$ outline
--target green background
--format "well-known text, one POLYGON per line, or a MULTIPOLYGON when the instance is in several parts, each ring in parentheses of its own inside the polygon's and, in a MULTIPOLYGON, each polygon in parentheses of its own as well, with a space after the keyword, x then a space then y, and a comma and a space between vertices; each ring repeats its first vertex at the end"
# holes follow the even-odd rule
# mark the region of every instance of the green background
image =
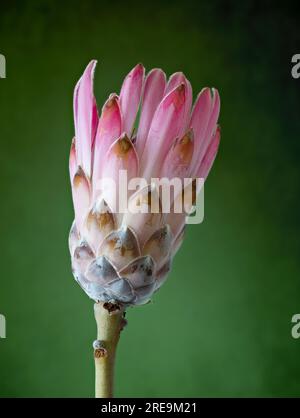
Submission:
POLYGON ((160 1, 130 3, 128 2, 72 1, 74 2, 38 1, 8 2, 1 4, 0 27, 0 52, 7 58, 7 79, 0 79, 0 245, 1 263, 0 286, 0 312, 7 318, 7 339, 0 339, 0 396, 88 397, 94 394, 94 370, 91 346, 96 334, 92 303, 72 279, 67 238, 73 215, 68 173, 68 153, 73 132, 72 99, 74 85, 90 59, 98 58, 95 90, 100 107, 110 92, 119 90, 123 77, 138 62, 143 62, 147 69, 160 66, 169 74, 180 69, 188 76, 196 93, 205 85, 219 88, 222 102, 221 117, 222 137, 220 151, 205 189, 205 219, 203 224, 189 226, 186 240, 176 258, 168 281, 150 305, 128 310, 129 325, 122 334, 118 352, 116 376, 116 395, 125 397, 144 396, 300 396, 300 341, 291 337, 291 316, 300 312, 299 210, 300 206, 299 174, 300 130, 299 113, 300 81, 291 77, 291 56, 300 52, 299 11, 287 1, 279 9, 270 2, 160 1))

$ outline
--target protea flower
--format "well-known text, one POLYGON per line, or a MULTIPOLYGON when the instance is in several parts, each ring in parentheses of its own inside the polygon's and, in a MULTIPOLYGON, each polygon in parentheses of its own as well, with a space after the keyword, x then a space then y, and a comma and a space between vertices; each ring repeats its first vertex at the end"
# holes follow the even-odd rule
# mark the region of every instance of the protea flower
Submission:
MULTIPOLYGON (((198 96, 192 109, 192 85, 181 72, 173 74, 167 82, 163 70, 153 68, 144 79, 144 67, 139 63, 125 78, 119 95, 114 93, 109 96, 99 117, 93 90, 93 79, 96 61, 91 61, 76 86, 74 96, 75 137, 72 143, 70 157, 70 173, 75 214, 75 220, 71 229, 69 242, 74 277, 89 297, 95 300, 98 338, 94 345, 96 362, 96 396, 111 396, 113 358, 125 308, 131 305, 140 305, 148 302, 166 279, 173 257, 183 241, 186 212, 174 213, 175 195, 169 213, 162 213, 159 191, 152 182, 153 178, 206 178, 216 156, 220 139, 220 130, 217 124, 220 107, 219 93, 214 89, 204 88, 198 96), (137 213, 121 212, 114 195, 124 192, 120 187, 119 173, 126 171, 127 179, 142 178, 146 182, 135 190, 127 190, 128 204, 150 208, 155 200, 158 208, 154 213, 150 210, 137 213), (99 187, 102 178, 110 178, 115 181, 116 190, 99 187), (136 128, 137 113, 139 112, 139 122, 136 128)), ((192 202, 196 191, 192 188, 192 202)))

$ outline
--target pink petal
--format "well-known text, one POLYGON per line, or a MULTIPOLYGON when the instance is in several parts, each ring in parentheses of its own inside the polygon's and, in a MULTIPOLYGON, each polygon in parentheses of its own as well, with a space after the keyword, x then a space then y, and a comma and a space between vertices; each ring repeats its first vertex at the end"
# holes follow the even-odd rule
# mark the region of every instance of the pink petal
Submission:
POLYGON ((149 181, 152 178, 159 177, 162 164, 172 144, 182 129, 185 109, 185 85, 181 84, 164 97, 156 111, 152 121, 148 136, 143 153, 141 161, 141 175, 149 181))
POLYGON ((101 174, 105 159, 105 156, 109 148, 116 139, 120 137, 121 133, 122 124, 122 120, 118 97, 117 95, 113 94, 109 98, 103 107, 101 117, 100 117, 97 131, 96 135, 94 151, 93 174, 93 178, 94 192, 97 181, 101 178, 101 174))
POLYGON ((217 89, 212 88, 213 99, 212 100, 212 111, 210 117, 209 124, 208 122, 206 133, 205 135, 209 138, 211 138, 216 129, 216 126, 218 121, 220 110, 220 97, 217 89))
POLYGON ((202 161, 201 162, 197 176, 198 178, 202 178, 206 179, 212 166, 216 156, 218 149, 220 141, 220 129, 218 126, 210 144, 202 161))
POLYGON ((193 98, 191 83, 189 81, 182 72, 177 72, 172 75, 169 80, 167 86, 165 95, 166 94, 167 94, 182 83, 185 85, 186 93, 185 109, 183 122, 181 131, 179 133, 180 138, 183 135, 187 128, 189 122, 193 98))
POLYGON ((89 178, 91 174, 91 151, 97 127, 98 121, 97 107, 93 92, 93 78, 97 61, 93 60, 88 65, 82 76, 75 87, 74 96, 74 118, 75 126, 76 148, 78 166, 79 164, 89 178))
POLYGON ((204 88, 197 97, 193 110, 190 125, 194 132, 195 143, 194 146, 194 153, 191 165, 191 177, 195 176, 195 174, 200 162, 200 155, 205 136, 205 134, 209 120, 211 111, 211 104, 212 100, 210 90, 209 88, 204 88))
POLYGON ((175 141, 175 142, 169 151, 163 164, 163 167, 161 173, 161 177, 166 177, 170 179, 177 177, 182 179, 188 176, 190 168, 191 161, 193 156, 194 143, 193 136, 193 131, 189 130, 182 138, 175 141))
POLYGON ((137 176, 138 172, 138 157, 134 146, 126 134, 124 134, 114 142, 109 149, 105 157, 103 173, 104 176, 112 178, 118 180, 119 170, 127 170, 128 179, 137 176))
POLYGON ((169 93, 181 84, 183 83, 185 84, 187 80, 185 76, 182 72, 177 72, 173 74, 172 74, 169 79, 167 85, 165 93, 165 95, 169 94, 169 93))
POLYGON ((196 163, 196 170, 198 171, 201 162, 212 140, 213 131, 215 132, 220 110, 220 99, 218 91, 214 89, 212 89, 213 94, 211 106, 211 110, 209 118, 202 141, 200 142, 200 146, 198 150, 198 155, 196 163))
POLYGON ((95 207, 90 210, 85 220, 84 225, 84 234, 89 244, 96 252, 100 244, 106 235, 115 229, 116 225, 114 216, 110 209, 104 200, 102 200, 95 207))
POLYGON ((74 177, 78 168, 77 164, 76 155, 75 142, 75 138, 73 138, 70 151, 69 162, 69 170, 71 183, 72 185, 73 179, 74 177))
MULTIPOLYGON (((119 186, 119 176, 120 170, 126 170, 128 183, 132 177, 137 177, 138 173, 139 160, 134 146, 126 134, 124 134, 113 143, 106 154, 103 166, 103 178, 108 178, 113 180, 116 185, 116 197, 118 198, 119 194, 119 186)), ((109 206, 113 212, 118 212, 118 200, 116 202, 114 190, 108 190, 103 196, 109 206)))
POLYGON ((86 216, 88 212, 90 204, 90 187, 89 182, 83 170, 82 170, 80 166, 73 179, 72 186, 72 192, 73 200, 75 215, 76 227, 80 234, 82 234, 83 228, 83 223, 86 216))
POLYGON ((142 107, 137 136, 136 146, 138 155, 142 155, 142 154, 149 130, 156 109, 161 101, 163 97, 166 85, 166 75, 162 70, 158 69, 154 69, 149 72, 146 78, 145 83, 143 96, 142 103, 142 107))
POLYGON ((135 121, 140 101, 144 76, 144 68, 142 64, 139 64, 135 67, 134 67, 124 80, 121 90, 120 95, 120 104, 121 110, 123 117, 123 131, 125 131, 129 137, 131 136, 133 125, 135 121))

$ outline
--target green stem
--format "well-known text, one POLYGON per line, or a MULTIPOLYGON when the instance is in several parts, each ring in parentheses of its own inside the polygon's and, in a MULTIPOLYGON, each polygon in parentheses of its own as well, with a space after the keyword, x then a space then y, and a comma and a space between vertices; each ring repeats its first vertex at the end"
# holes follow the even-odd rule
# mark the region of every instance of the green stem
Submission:
POLYGON ((97 339, 94 343, 95 375, 95 398, 109 398, 113 397, 114 365, 117 345, 119 340, 120 332, 124 326, 125 322, 124 317, 124 308, 110 303, 103 303, 99 302, 94 305, 94 310, 97 327, 97 339))

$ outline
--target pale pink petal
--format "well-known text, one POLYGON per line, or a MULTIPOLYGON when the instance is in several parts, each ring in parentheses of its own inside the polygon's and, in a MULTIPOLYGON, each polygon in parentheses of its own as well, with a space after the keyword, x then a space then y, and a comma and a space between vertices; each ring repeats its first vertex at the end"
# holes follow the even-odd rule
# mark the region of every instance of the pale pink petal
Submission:
POLYGON ((213 95, 212 99, 211 110, 207 126, 205 132, 204 137, 200 144, 200 148, 198 151, 198 158, 196 168, 197 172, 199 168, 199 166, 203 158, 206 153, 209 146, 212 140, 213 133, 215 132, 220 110, 220 99, 218 91, 214 89, 212 89, 213 95))
POLYGON ((209 122, 210 116, 211 111, 212 101, 211 93, 209 88, 204 88, 200 93, 197 98, 194 106, 191 119, 190 126, 193 129, 195 142, 194 145, 194 153, 191 165, 191 169, 190 173, 192 177, 194 176, 201 160, 201 155, 202 145, 204 141, 206 130, 209 122))
POLYGON ((127 170, 128 179, 137 176, 138 172, 138 157, 134 146, 126 134, 123 134, 111 145, 105 157, 104 166, 104 170, 105 176, 116 179, 118 179, 119 170, 127 170))
POLYGON ((89 265, 93 260, 95 256, 94 252, 93 252, 86 241, 82 240, 79 245, 78 245, 74 251, 74 255, 72 261, 72 266, 74 270, 78 272, 78 271, 83 273, 84 274, 89 265))
POLYGON ((167 94, 182 83, 185 85, 186 98, 185 103, 185 108, 183 121, 182 128, 179 133, 180 138, 183 135, 187 128, 188 124, 190 120, 190 116, 193 98, 192 89, 191 83, 189 81, 182 72, 177 72, 172 75, 169 80, 166 89, 166 93, 164 94, 167 94))
POLYGON ((134 67, 124 80, 120 93, 120 104, 121 110, 123 117, 123 131, 125 131, 129 137, 131 136, 133 127, 137 114, 140 101, 145 70, 142 64, 139 64, 135 67, 134 67))
POLYGON ((144 88, 141 113, 137 135, 136 147, 137 149, 138 155, 142 155, 143 150, 154 114, 157 108, 163 97, 166 85, 166 75, 162 70, 158 69, 154 69, 149 72, 146 78, 144 88))
POLYGON ((75 216, 76 225, 77 229, 81 236, 83 231, 83 223, 86 216, 88 212, 90 204, 90 185, 88 180, 83 170, 82 170, 80 166, 73 179, 72 186, 72 192, 75 216))
POLYGON ((218 126, 210 144, 202 161, 201 162, 197 175, 198 178, 202 178, 206 179, 212 166, 216 156, 218 149, 220 141, 220 129, 218 126))
POLYGON ((210 116, 209 123, 208 123, 205 136, 209 138, 211 138, 216 129, 216 126, 218 121, 220 110, 220 97, 217 89, 212 88, 212 96, 213 94, 212 103, 212 111, 210 116))
POLYGON ((119 138, 121 134, 122 124, 122 120, 118 97, 117 95, 113 94, 109 98, 103 107, 101 117, 100 117, 97 131, 96 135, 94 151, 93 172, 93 184, 94 188, 93 192, 95 197, 96 185, 97 181, 101 178, 102 171, 105 159, 106 154, 109 148, 115 140, 119 138))
POLYGON ((108 206, 104 200, 101 200, 98 205, 95 205, 88 213, 83 225, 84 229, 84 234, 89 244, 94 250, 96 252, 99 246, 106 235, 116 228, 115 218, 113 214, 108 206))
POLYGON ((75 138, 73 138, 70 151, 69 162, 69 170, 71 183, 72 185, 73 180, 78 168, 77 164, 76 155, 75 142, 75 138))
POLYGON ((119 184, 119 180, 120 170, 126 171, 127 181, 128 183, 132 177, 137 177, 138 173, 139 162, 137 154, 134 146, 126 134, 124 134, 114 142, 109 149, 104 159, 103 170, 103 178, 107 178, 113 180, 116 186, 114 191, 113 189, 107 190, 103 193, 103 197, 113 212, 119 212, 118 202, 115 197, 119 198, 119 190, 124 191, 124 185, 119 184))
POLYGON ((69 235, 69 248, 71 256, 73 256, 75 248, 79 245, 80 238, 77 230, 75 220, 74 220, 71 227, 69 235))
POLYGON ((164 97, 156 111, 152 121, 147 140, 144 149, 141 162, 141 174, 148 182, 151 178, 159 177, 162 164, 171 146, 181 131, 184 117, 185 106, 185 85, 181 84, 164 97))
POLYGON ((153 235, 147 240, 142 249, 142 255, 148 255, 150 254, 156 263, 158 271, 165 263, 170 253, 171 246, 172 240, 172 234, 171 229, 169 225, 165 225, 165 226, 155 231, 153 235))
POLYGON ((75 132, 76 144, 77 162, 82 168, 88 177, 90 177, 91 171, 92 147, 98 123, 98 118, 96 102, 93 92, 93 80, 95 68, 97 62, 94 60, 89 63, 87 67, 75 88, 74 95, 74 112, 75 132))

